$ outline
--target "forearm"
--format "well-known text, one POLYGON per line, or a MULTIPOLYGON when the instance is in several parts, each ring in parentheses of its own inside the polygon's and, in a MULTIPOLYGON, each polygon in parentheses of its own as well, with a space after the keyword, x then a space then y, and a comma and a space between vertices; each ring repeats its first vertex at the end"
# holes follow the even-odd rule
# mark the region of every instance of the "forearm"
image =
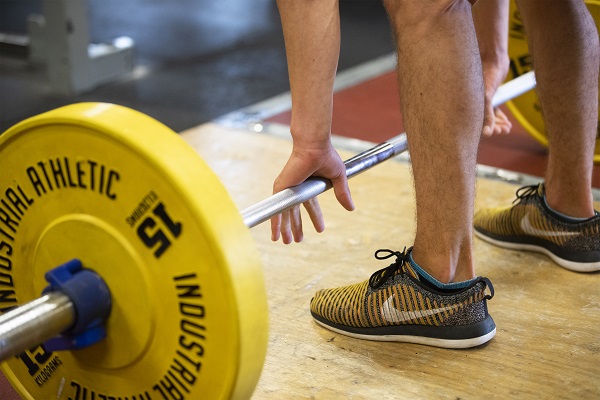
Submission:
POLYGON ((333 87, 339 55, 340 39, 339 5, 337 0, 277 0, 284 34, 292 99, 292 117, 290 129, 295 143, 303 143, 303 145, 317 145, 329 140, 333 105, 333 87))
POLYGON ((508 22, 509 0, 479 0, 473 7, 473 18, 479 45, 482 61, 484 63, 505 64, 508 69, 508 22))

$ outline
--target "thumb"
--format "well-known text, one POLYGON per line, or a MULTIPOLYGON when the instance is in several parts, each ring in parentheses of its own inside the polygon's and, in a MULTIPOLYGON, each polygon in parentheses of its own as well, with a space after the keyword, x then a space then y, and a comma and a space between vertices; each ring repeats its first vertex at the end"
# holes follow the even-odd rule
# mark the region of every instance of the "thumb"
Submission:
POLYGON ((355 208, 351 195, 346 175, 344 174, 331 180, 333 185, 334 193, 338 202, 348 211, 353 211, 355 208))
POLYGON ((484 116, 483 129, 482 134, 486 137, 490 137, 493 133, 495 122, 495 117, 493 108, 491 102, 486 101, 484 116))

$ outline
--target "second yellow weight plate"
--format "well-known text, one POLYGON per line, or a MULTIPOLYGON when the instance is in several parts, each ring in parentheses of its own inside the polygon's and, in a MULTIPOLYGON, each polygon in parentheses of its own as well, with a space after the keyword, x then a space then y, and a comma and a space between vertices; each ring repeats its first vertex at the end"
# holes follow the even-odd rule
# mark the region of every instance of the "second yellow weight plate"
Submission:
MULTIPOLYGON (((522 21, 514 0, 510 2, 509 23, 509 37, 508 48, 510 60, 510 67, 509 74, 507 79, 510 80, 532 70, 532 61, 528 47, 527 40, 522 21)), ((532 137, 545 146, 548 146, 548 137, 544 127, 544 123, 540 105, 535 91, 530 91, 512 100, 507 103, 508 108, 517 120, 532 137)), ((597 26, 600 19, 600 1, 594 0, 587 0, 586 3, 591 14, 597 26)), ((598 130, 596 140, 594 161, 600 164, 600 130, 598 130)))

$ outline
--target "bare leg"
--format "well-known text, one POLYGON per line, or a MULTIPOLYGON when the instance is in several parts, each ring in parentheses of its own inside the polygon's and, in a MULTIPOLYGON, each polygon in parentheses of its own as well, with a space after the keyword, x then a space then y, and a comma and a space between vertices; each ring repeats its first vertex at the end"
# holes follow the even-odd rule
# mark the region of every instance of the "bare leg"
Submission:
POLYGON ((472 20, 470 3, 466 0, 428 1, 387 0, 385 4, 396 34, 398 49, 398 71, 403 115, 409 142, 416 193, 417 225, 413 256, 416 262, 434 277, 444 283, 471 279, 475 276, 472 255, 472 227, 475 187, 475 173, 478 144, 482 133, 484 106, 484 89, 479 51, 472 20))
POLYGON ((537 91, 543 111, 549 139, 549 160, 545 179, 547 200, 550 207, 564 214, 575 217, 590 217, 594 215, 591 185, 594 149, 597 129, 598 101, 599 47, 597 28, 583 1, 579 0, 568 0, 548 2, 543 0, 518 1, 519 9, 524 19, 538 84, 537 91))

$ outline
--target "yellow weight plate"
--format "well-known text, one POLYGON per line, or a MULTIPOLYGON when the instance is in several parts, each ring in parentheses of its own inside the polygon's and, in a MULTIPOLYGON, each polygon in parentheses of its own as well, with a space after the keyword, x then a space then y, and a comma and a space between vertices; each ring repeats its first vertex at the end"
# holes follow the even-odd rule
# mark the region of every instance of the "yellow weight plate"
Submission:
POLYGON ((155 399, 250 398, 261 372, 267 345, 267 311, 265 287, 258 255, 246 226, 223 186, 196 153, 180 137, 160 123, 136 111, 110 104, 86 103, 64 107, 24 121, 0 136, 0 311, 4 312, 39 297, 45 285, 44 272, 73 258, 80 258, 85 266, 99 273, 110 287, 113 303, 105 340, 87 349, 51 353, 41 346, 29 350, 3 364, 2 370, 25 399, 155 399))
MULTIPOLYGON (((513 79, 531 70, 532 68, 532 60, 528 48, 527 40, 523 26, 523 23, 514 0, 511 0, 510 4, 509 23, 509 37, 508 48, 510 60, 510 68, 507 80, 513 79)), ((548 137, 544 127, 540 104, 535 91, 530 91, 506 103, 508 108, 517 120, 533 138, 545 146, 548 146, 548 137)), ((586 4, 592 15, 597 26, 600 19, 600 1, 596 0, 586 0, 586 4)), ((594 162, 600 163, 600 130, 598 130, 595 148, 594 162)))

